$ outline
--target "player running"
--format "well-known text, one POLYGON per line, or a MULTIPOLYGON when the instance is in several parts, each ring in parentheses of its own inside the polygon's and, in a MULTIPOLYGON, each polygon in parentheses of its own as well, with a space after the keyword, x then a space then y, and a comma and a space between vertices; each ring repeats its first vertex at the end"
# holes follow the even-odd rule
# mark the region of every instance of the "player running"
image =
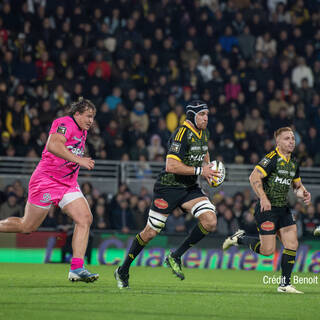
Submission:
POLYGON ((284 246, 281 261, 281 266, 282 272, 281 283, 277 290, 278 292, 289 293, 303 293, 290 284, 292 270, 294 265, 298 246, 297 230, 296 223, 288 206, 287 195, 291 184, 297 197, 302 199, 307 206, 311 200, 311 195, 302 184, 299 172, 299 167, 296 159, 291 157, 293 151, 295 147, 295 140, 293 130, 289 127, 284 127, 277 130, 274 134, 277 146, 275 150, 266 155, 256 166, 250 176, 250 183, 254 191, 260 200, 257 204, 254 216, 259 230, 260 238, 246 236, 244 231, 240 230, 230 237, 227 238, 223 244, 224 251, 233 245, 245 245, 255 252, 262 255, 268 256, 274 253, 276 249, 276 233, 284 246))
POLYGON ((88 100, 80 98, 78 102, 71 104, 71 108, 68 116, 59 118, 53 121, 49 134, 48 140, 42 154, 42 157, 31 177, 29 183, 28 199, 23 218, 13 217, 0 221, 0 232, 15 233, 30 233, 37 230, 44 220, 52 204, 58 206, 68 215, 73 219, 75 225, 72 243, 73 251, 73 256, 68 278, 72 281, 77 281, 92 282, 98 279, 100 275, 91 273, 84 268, 84 258, 87 246, 89 231, 92 220, 92 215, 89 206, 78 185, 77 180, 80 166, 90 170, 94 169, 94 160, 85 156, 83 158, 87 133, 93 122, 96 111, 95 106, 88 100))
POLYGON ((193 101, 186 108, 187 119, 182 126, 178 127, 169 140, 166 161, 166 168, 159 175, 154 187, 154 194, 147 224, 141 233, 137 234, 133 242, 126 258, 123 264, 117 268, 114 274, 119 288, 129 288, 129 269, 131 264, 148 242, 154 238, 162 229, 165 225, 168 216, 176 207, 180 207, 184 210, 192 213, 194 217, 198 218, 199 222, 194 228, 178 249, 167 256, 165 262, 172 270, 175 275, 182 280, 185 278, 181 268, 181 256, 191 247, 197 243, 210 232, 214 231, 216 226, 217 220, 215 212, 215 207, 201 190, 197 184, 197 178, 201 175, 209 181, 214 177, 220 177, 219 172, 211 169, 211 167, 208 150, 208 142, 209 134, 207 129, 208 119, 208 108, 206 103, 201 101, 193 101))

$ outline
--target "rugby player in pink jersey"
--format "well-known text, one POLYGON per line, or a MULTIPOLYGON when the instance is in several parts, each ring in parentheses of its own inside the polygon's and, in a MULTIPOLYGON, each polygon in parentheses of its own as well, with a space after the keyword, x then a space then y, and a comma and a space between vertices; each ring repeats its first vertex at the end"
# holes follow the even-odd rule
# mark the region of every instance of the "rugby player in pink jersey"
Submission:
POLYGON ((49 138, 43 151, 41 159, 37 167, 30 178, 29 185, 28 200, 25 208, 24 217, 20 218, 16 217, 11 217, 4 220, 0 221, 0 232, 15 233, 30 233, 37 230, 44 220, 51 205, 59 206, 66 214, 72 218, 75 224, 72 243, 73 251, 73 256, 68 278, 72 281, 76 281, 93 282, 99 278, 98 274, 90 273, 84 266, 84 258, 87 246, 90 226, 92 222, 92 215, 88 204, 79 187, 77 180, 80 166, 90 170, 94 169, 94 160, 88 157, 83 157, 87 132, 93 123, 96 111, 95 106, 88 100, 80 98, 78 102, 74 102, 71 106, 68 116, 59 118, 53 121, 49 134, 49 138))

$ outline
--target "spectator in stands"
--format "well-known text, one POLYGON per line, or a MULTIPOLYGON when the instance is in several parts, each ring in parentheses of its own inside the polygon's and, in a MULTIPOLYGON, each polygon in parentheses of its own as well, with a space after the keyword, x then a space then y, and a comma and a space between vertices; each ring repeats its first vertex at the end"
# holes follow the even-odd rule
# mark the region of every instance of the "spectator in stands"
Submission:
POLYGON ((0 155, 3 156, 7 153, 6 152, 7 149, 10 145, 10 135, 8 131, 3 131, 1 135, 0 151, 0 155))
POLYGON ((103 230, 111 228, 108 222, 105 206, 101 204, 97 204, 93 212, 93 227, 94 229, 103 230))
POLYGON ((147 132, 149 125, 149 118, 146 112, 145 111, 145 107, 144 103, 140 101, 136 101, 134 104, 133 110, 131 111, 130 116, 130 120, 131 124, 138 122, 140 126, 141 132, 143 133, 147 132))
MULTIPOLYGON (((133 218, 134 222, 135 230, 141 230, 145 225, 147 221, 148 215, 148 204, 146 200, 142 198, 139 199, 139 198, 135 196, 137 199, 137 204, 132 210, 133 218)), ((131 199, 130 202, 131 204, 131 199)))
POLYGON ((304 235, 309 236, 313 235, 313 231, 317 225, 318 226, 320 224, 320 220, 318 216, 316 215, 316 211, 314 205, 309 205, 307 208, 306 213, 303 217, 303 223, 304 235))
POLYGON ((127 200, 124 199, 122 195, 118 195, 117 200, 117 205, 111 212, 112 225, 114 229, 119 230, 123 233, 128 233, 132 230, 134 230, 134 225, 132 213, 129 207, 127 200))
POLYGON ((106 97, 105 101, 108 105, 110 110, 115 110, 118 104, 122 103, 121 95, 122 95, 121 89, 118 87, 114 87, 112 91, 112 94, 106 97))
POLYGON ((200 72, 203 82, 205 83, 213 79, 213 71, 216 69, 214 65, 212 64, 211 63, 211 59, 209 55, 203 55, 201 59, 201 61, 197 68, 200 72))
POLYGON ((179 208, 177 208, 173 210, 172 214, 168 217, 165 227, 165 231, 170 234, 179 233, 185 233, 186 231, 185 218, 184 218, 182 210, 179 208))
POLYGON ((23 207, 19 204, 18 203, 17 196, 14 194, 16 193, 10 192, 6 201, 0 207, 0 219, 2 220, 13 216, 18 217, 22 217, 23 215, 23 207))
POLYGON ((11 137, 17 137, 22 134, 23 130, 24 131, 30 132, 31 126, 30 119, 28 115, 24 110, 22 105, 20 101, 15 101, 14 104, 13 110, 8 111, 7 110, 5 124, 6 122, 6 128, 11 137))
POLYGON ((297 65, 293 70, 291 79, 294 84, 297 88, 301 88, 302 86, 302 80, 307 78, 309 86, 312 87, 314 86, 314 79, 312 71, 310 67, 306 65, 305 58, 300 56, 297 60, 297 65))
POLYGON ((165 150, 162 146, 161 143, 161 139, 159 135, 155 134, 151 136, 150 143, 147 147, 148 153, 148 157, 149 161, 155 161, 157 155, 165 155, 166 151, 165 150))

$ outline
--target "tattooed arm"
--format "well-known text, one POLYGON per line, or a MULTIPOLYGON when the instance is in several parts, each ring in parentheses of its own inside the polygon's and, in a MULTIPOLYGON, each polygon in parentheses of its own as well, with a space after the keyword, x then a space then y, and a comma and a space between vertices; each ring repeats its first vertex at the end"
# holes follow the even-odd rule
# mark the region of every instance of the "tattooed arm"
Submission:
POLYGON ((265 193, 263 189, 263 185, 262 181, 263 177, 264 177, 262 172, 260 172, 256 167, 252 172, 249 178, 250 183, 252 188, 257 196, 260 200, 261 212, 271 210, 271 204, 265 193))

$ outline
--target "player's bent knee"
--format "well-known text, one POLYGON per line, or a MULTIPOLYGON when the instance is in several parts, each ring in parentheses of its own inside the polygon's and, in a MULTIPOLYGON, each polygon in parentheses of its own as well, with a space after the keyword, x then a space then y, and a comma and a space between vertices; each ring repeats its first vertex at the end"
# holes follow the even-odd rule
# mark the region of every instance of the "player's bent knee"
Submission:
POLYGON ((287 249, 293 250, 297 250, 299 245, 298 241, 297 240, 295 241, 291 241, 288 246, 287 249))
POLYGON ((150 210, 147 224, 152 230, 156 232, 156 234, 160 232, 165 225, 167 218, 166 216, 155 211, 151 210, 150 210))
POLYGON ((208 212, 208 213, 205 218, 206 219, 201 219, 201 223, 205 229, 209 232, 212 232, 216 230, 217 220, 216 215, 211 212, 208 212))
POLYGON ((260 254, 265 255, 263 256, 268 256, 272 255, 275 251, 275 248, 270 247, 266 248, 261 247, 260 250, 260 254))
POLYGON ((27 225, 22 225, 22 229, 21 232, 25 234, 29 234, 38 230, 38 227, 37 226, 27 225))
POLYGON ((82 217, 78 217, 75 221, 76 224, 86 226, 91 226, 91 225, 93 221, 93 217, 91 213, 90 214, 86 214, 81 216, 82 217))
POLYGON ((158 233, 157 231, 149 227, 149 225, 148 224, 140 234, 141 237, 143 241, 147 243, 148 242, 152 240, 158 233))
POLYGON ((211 215, 215 217, 216 209, 214 205, 208 199, 197 202, 192 208, 191 211, 192 215, 197 218, 201 215, 208 212, 213 214, 215 215, 211 215))

